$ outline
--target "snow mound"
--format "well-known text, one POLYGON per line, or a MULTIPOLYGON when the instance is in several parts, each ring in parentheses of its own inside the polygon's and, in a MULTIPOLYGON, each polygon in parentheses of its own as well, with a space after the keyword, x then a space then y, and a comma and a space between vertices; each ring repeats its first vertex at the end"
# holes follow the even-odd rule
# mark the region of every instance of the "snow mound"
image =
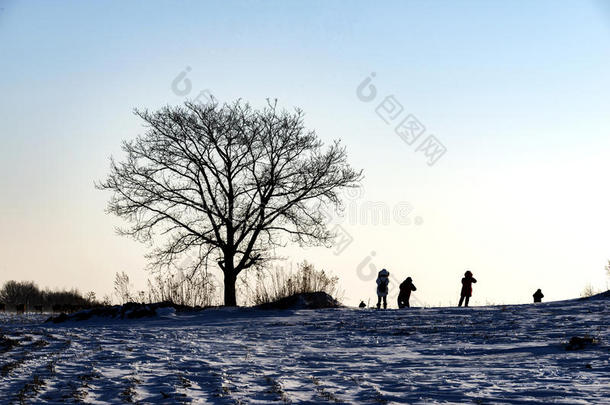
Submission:
POLYGON ((186 312, 177 309, 177 316, 144 318, 140 320, 110 320, 40 324, 41 317, 35 314, 25 323, 12 315, 0 313, 0 399, 0 403, 56 404, 70 402, 96 403, 190 404, 323 404, 336 403, 359 404, 610 404, 610 299, 575 300, 537 304, 458 308, 419 308, 379 310, 345 308, 312 310, 268 311, 250 308, 218 308, 186 312), (565 350, 570 340, 576 350, 565 350))
POLYGON ((161 307, 156 309, 156 315, 161 317, 162 316, 174 316, 176 313, 176 309, 172 307, 161 307))
POLYGON ((324 292, 315 292, 311 293, 302 293, 283 298, 273 302, 259 305, 257 308, 262 309, 314 309, 335 308, 339 308, 343 306, 338 301, 328 294, 324 292))
POLYGON ((46 322, 60 323, 68 321, 82 321, 94 318, 127 319, 152 318, 153 317, 174 315, 177 311, 194 311, 202 309, 198 307, 190 307, 176 304, 169 302, 164 302, 145 304, 131 302, 123 305, 107 306, 98 307, 91 309, 81 311, 68 315, 64 313, 57 316, 48 318, 46 322))

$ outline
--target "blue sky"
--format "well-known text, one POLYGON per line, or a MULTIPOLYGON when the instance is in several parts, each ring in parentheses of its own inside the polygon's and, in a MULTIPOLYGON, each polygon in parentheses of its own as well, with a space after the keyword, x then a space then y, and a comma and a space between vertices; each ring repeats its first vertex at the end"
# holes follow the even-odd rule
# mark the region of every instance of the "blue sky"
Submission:
POLYGON ((340 138, 348 148, 352 164, 366 171, 363 191, 354 205, 360 214, 375 201, 391 209, 406 201, 414 207, 413 215, 423 218, 422 225, 375 225, 363 220, 340 222, 355 241, 338 256, 326 249, 287 249, 292 261, 306 259, 339 275, 348 303, 374 296, 373 284, 359 278, 355 269, 375 250, 375 266, 386 267, 401 280, 410 274, 420 286, 417 298, 428 304, 450 304, 459 290, 459 276, 469 267, 480 280, 473 302, 527 302, 535 289, 541 287, 549 299, 576 297, 587 283, 605 289, 603 266, 610 255, 610 194, 603 180, 608 172, 610 63, 610 7, 604 2, 567 1, 451 2, 278 1, 256 2, 88 2, 0 1, 0 190, 0 253, 0 281, 31 278, 46 286, 74 286, 104 294, 111 291, 114 271, 125 271, 141 286, 145 280, 143 246, 113 234, 113 227, 121 222, 103 213, 108 196, 92 186, 107 173, 109 155, 120 156, 120 142, 143 132, 139 121, 132 114, 133 107, 150 108, 179 103, 206 90, 223 102, 241 98, 261 106, 269 96, 288 108, 299 106, 307 113, 306 123, 325 140, 340 138), (374 111, 382 97, 392 95, 447 147, 447 152, 432 168, 423 155, 401 141, 374 111), (372 71, 379 97, 367 104, 357 99, 356 88, 372 71), (184 96, 172 92, 172 80, 188 67, 192 91, 184 96))

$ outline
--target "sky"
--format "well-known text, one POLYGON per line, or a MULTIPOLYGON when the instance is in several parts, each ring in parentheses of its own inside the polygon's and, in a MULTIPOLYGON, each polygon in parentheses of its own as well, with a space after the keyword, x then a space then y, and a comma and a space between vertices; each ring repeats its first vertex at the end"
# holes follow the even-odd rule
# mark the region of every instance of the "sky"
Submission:
POLYGON ((274 265, 288 269, 304 259, 338 276, 346 304, 376 299, 374 273, 384 267, 392 274, 391 305, 399 282, 411 275, 418 290, 411 299, 415 305, 454 305, 459 297, 460 279, 467 268, 478 278, 471 302, 476 305, 530 302, 532 293, 540 287, 549 301, 577 297, 587 284, 604 291, 607 287, 604 267, 610 257, 610 192, 605 181, 610 169, 608 96, 610 89, 610 4, 602 2, 572 1, 394 1, 286 1, 148 2, 0 1, 0 283, 13 279, 36 281, 40 286, 95 291, 99 297, 112 292, 115 272, 125 271, 139 290, 146 284, 145 246, 114 233, 121 220, 104 213, 110 195, 93 187, 109 173, 109 156, 121 157, 120 142, 143 133, 142 122, 132 114, 134 108, 154 109, 212 95, 222 102, 242 99, 260 107, 270 97, 286 108, 301 107, 306 114, 306 125, 326 142, 341 138, 353 166, 365 171, 361 189, 345 196, 345 215, 331 214, 328 226, 341 232, 340 243, 331 249, 290 246, 279 252, 288 259, 274 265), (426 129, 411 145, 395 133, 396 126, 412 116, 426 129), (434 140, 442 153, 426 156, 424 145, 434 140))

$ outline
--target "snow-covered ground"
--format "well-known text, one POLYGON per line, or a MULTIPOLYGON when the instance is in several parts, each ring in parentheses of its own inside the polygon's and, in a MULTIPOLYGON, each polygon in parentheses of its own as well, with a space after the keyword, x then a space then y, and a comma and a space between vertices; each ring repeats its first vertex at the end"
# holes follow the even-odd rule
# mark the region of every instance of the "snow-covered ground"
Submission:
POLYGON ((520 404, 557 402, 597 404, 610 403, 610 299, 597 298, 535 305, 459 308, 416 308, 384 311, 348 309, 269 311, 246 309, 214 309, 192 314, 167 314, 154 319, 90 321, 52 325, 40 323, 41 316, 17 317, 4 315, 0 333, 16 342, 1 342, 0 403, 49 403, 82 401, 88 403, 301 403, 497 403, 520 404), (601 343, 581 350, 567 351, 564 345, 572 336, 593 335, 601 343))

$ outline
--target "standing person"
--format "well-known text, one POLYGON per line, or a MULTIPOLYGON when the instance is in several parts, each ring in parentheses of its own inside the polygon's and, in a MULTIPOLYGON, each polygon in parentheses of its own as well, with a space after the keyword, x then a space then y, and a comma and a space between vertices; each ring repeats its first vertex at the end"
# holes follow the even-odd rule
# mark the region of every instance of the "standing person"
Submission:
POLYGON ((389 281, 389 272, 385 269, 383 269, 378 273, 378 277, 376 281, 377 285, 377 292, 378 298, 377 309, 380 309, 382 298, 383 300, 383 306, 385 310, 387 307, 387 300, 389 281))
POLYGON ((544 296, 540 289, 539 289, 533 294, 534 302, 535 303, 541 303, 541 300, 544 296))
POLYGON ((410 307, 409 301, 410 297, 412 291, 416 291, 416 288, 412 282, 412 278, 407 276, 407 279, 400 284, 400 290, 398 298, 398 307, 401 308, 410 307))
POLYGON ((463 302, 466 308, 468 306, 470 297, 472 296, 472 283, 476 283, 477 281, 473 276, 472 272, 468 270, 465 272, 464 276, 461 281, 462 287, 458 306, 461 307, 463 302))

